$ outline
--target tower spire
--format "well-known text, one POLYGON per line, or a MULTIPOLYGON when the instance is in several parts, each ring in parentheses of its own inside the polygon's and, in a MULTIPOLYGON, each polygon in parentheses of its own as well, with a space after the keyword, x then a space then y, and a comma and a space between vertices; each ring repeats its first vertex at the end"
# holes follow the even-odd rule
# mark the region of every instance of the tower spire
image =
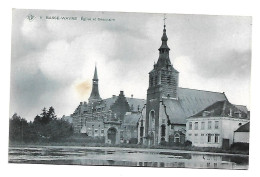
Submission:
POLYGON ((95 63, 95 68, 93 80, 98 80, 97 69, 96 65, 95 63))
POLYGON ((165 21, 167 18, 166 19, 166 14, 164 14, 164 20, 163 18, 164 22, 164 30, 166 26, 165 21))
POLYGON ((92 81, 92 90, 91 94, 89 98, 89 102, 93 102, 101 100, 101 98, 99 94, 98 84, 98 80, 97 69, 96 64, 95 66, 94 75, 92 81))
POLYGON ((163 19, 164 23, 163 34, 161 38, 162 43, 159 49, 158 48, 159 52, 159 58, 157 64, 157 65, 159 68, 164 67, 172 64, 171 63, 169 56, 169 53, 170 49, 167 44, 168 38, 166 34, 166 16, 164 13, 164 17, 163 19))

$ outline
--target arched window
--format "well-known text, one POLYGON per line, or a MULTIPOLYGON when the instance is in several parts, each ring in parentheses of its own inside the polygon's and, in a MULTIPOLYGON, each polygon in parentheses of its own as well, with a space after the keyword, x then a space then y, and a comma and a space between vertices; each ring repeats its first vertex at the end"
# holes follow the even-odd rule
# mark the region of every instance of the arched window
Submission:
POLYGON ((154 130, 155 128, 155 112, 153 109, 151 112, 150 110, 149 119, 149 126, 150 130, 154 130))
POLYGON ((180 141, 180 134, 178 133, 177 132, 174 136, 174 141, 175 143, 179 143, 180 141))
POLYGON ((144 131, 144 127, 142 125, 140 128, 140 137, 143 137, 144 131))
POLYGON ((163 123, 163 125, 161 125, 161 137, 165 137, 166 133, 166 127, 163 123))

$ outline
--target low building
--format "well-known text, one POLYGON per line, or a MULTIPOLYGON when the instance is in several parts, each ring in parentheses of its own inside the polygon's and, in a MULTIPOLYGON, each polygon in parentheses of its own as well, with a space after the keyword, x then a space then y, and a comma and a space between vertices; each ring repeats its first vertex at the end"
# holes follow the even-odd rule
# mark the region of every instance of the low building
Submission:
POLYGON ((248 119, 247 111, 245 112, 233 105, 227 101, 218 101, 197 114, 187 119, 186 128, 186 139, 192 142, 192 146, 203 147, 212 147, 228 149, 234 141, 234 132, 240 127, 249 122, 249 117, 248 119))
POLYGON ((124 143, 137 143, 138 133, 137 129, 138 123, 138 121, 141 115, 141 112, 127 112, 125 116, 124 115, 124 120, 122 124, 121 133, 121 141, 122 139, 124 143))
POLYGON ((234 143, 249 143, 249 138, 250 126, 250 122, 247 123, 239 127, 234 133, 234 143))

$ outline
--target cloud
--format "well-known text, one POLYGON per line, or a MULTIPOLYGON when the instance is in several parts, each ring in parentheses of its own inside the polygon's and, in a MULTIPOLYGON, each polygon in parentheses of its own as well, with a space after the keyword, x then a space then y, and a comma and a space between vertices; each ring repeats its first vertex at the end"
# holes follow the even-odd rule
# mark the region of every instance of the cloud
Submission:
POLYGON ((211 58, 207 60, 197 60, 196 65, 195 65, 197 72, 202 76, 200 77, 211 78, 222 78, 229 77, 227 78, 237 77, 241 79, 242 80, 250 78, 251 64, 251 51, 242 51, 231 50, 220 53, 220 56, 216 51, 215 55, 207 56, 207 57, 211 58))
MULTIPOLYGON (((20 10, 14 12, 12 32, 12 44, 11 113, 16 112, 27 118, 31 119, 44 107, 54 106, 59 116, 71 114, 77 106, 80 101, 86 101, 90 95, 91 82, 94 72, 95 62, 97 66, 99 81, 99 90, 102 98, 106 98, 119 93, 120 90, 124 90, 127 97, 134 93, 134 97, 145 98, 148 85, 148 73, 153 69, 153 63, 157 61, 159 54, 157 50, 160 46, 163 26, 162 14, 119 13, 99 12, 57 11, 20 10), (53 15, 85 17, 114 18, 115 22, 75 21, 39 20, 39 16, 44 16, 53 15), (29 12, 35 14, 38 18, 31 22, 24 18, 29 12)), ((180 72, 180 86, 183 87, 216 91, 225 91, 230 99, 239 104, 248 104, 250 75, 251 41, 251 19, 242 17, 222 16, 182 15, 169 14, 166 21, 169 48, 171 48, 170 57, 174 67, 180 72)))

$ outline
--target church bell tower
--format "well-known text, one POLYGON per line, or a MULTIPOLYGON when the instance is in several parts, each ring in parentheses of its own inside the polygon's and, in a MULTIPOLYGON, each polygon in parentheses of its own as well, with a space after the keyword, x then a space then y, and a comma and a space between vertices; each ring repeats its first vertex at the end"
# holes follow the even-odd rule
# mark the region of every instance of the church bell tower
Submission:
POLYGON ((178 80, 179 72, 175 69, 171 63, 169 55, 170 49, 167 44, 168 38, 166 34, 166 30, 165 19, 164 17, 164 23, 163 34, 161 38, 162 43, 159 49, 159 57, 157 61, 154 65, 152 71, 149 72, 149 86, 147 92, 146 115, 146 120, 145 125, 146 123, 145 133, 149 139, 149 144, 152 145, 158 144, 162 140, 158 140, 159 126, 159 111, 162 104, 163 99, 178 99, 178 80))

